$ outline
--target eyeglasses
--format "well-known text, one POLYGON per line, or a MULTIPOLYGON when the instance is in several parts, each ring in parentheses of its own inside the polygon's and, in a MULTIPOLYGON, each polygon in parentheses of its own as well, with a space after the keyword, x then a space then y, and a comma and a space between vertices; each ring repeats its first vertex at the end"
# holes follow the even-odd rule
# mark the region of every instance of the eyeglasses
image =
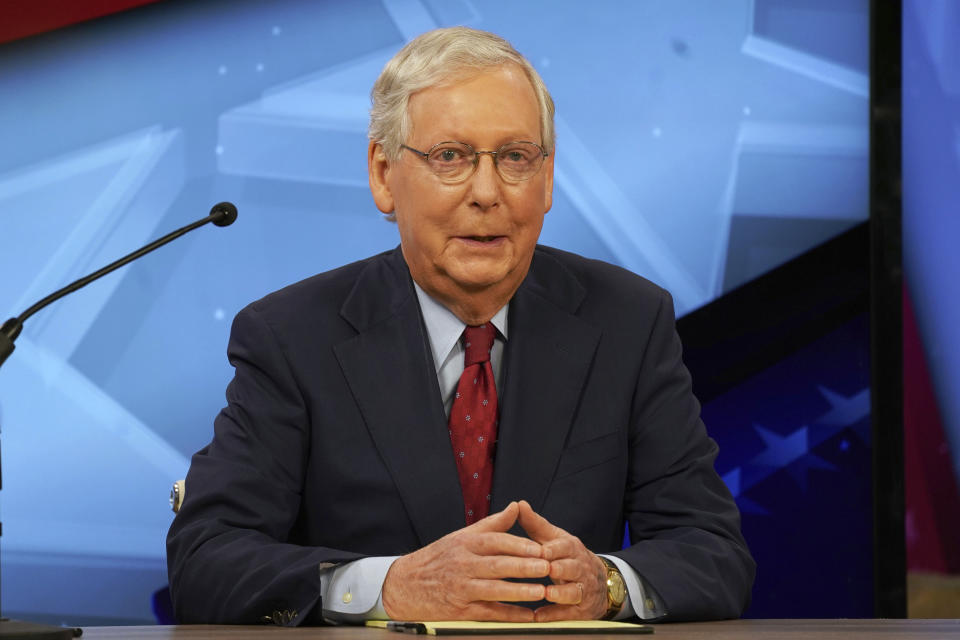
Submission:
POLYGON ((516 182, 528 180, 538 173, 548 155, 541 146, 533 142, 517 141, 507 143, 494 151, 477 151, 468 144, 454 141, 445 141, 436 144, 424 152, 402 144, 399 146, 416 154, 425 160, 433 172, 443 183, 459 183, 473 174, 478 165, 481 154, 491 155, 498 174, 507 182, 516 182))

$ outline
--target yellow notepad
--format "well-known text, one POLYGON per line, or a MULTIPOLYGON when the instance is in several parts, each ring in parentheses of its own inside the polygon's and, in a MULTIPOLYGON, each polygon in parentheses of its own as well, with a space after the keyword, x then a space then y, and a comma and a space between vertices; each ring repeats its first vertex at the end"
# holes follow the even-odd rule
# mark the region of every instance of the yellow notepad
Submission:
POLYGON ((431 635, 489 635, 512 634, 575 634, 598 633, 610 634, 631 633, 653 633, 653 626, 609 621, 584 621, 573 620, 556 622, 536 623, 483 622, 467 621, 404 622, 386 621, 367 621, 365 625, 401 632, 431 635))

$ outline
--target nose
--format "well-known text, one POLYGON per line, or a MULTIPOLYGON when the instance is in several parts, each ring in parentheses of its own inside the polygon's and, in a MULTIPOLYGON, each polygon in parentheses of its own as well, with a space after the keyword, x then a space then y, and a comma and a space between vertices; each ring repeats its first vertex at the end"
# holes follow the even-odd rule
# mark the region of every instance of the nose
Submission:
POLYGON ((500 197, 501 179, 495 165, 494 156, 490 153, 479 153, 478 158, 478 165, 471 179, 470 190, 471 204, 482 211, 486 211, 499 204, 500 197))

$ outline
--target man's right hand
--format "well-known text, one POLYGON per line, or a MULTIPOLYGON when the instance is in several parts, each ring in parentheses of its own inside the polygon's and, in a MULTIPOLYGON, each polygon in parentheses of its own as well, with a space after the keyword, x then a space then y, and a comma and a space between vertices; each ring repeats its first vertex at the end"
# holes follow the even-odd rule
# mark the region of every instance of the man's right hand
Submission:
POLYGON ((529 539, 505 533, 515 524, 519 514, 519 504, 513 501, 502 511, 452 533, 414 552, 397 559, 390 568, 383 583, 382 598, 385 611, 393 620, 481 620, 523 622, 534 621, 533 610, 504 602, 539 601, 545 597, 545 587, 540 584, 507 582, 504 578, 542 578, 550 574, 550 563, 541 557, 541 545, 529 539))

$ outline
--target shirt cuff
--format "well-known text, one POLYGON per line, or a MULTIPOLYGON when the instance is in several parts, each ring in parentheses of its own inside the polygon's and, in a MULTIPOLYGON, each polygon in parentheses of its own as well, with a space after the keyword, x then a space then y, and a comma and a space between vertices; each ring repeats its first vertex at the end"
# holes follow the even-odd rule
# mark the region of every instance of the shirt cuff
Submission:
POLYGON ((656 593, 627 562, 616 556, 600 554, 604 558, 608 559, 615 565, 622 575, 627 589, 627 597, 620 612, 615 616, 613 620, 623 620, 635 616, 641 619, 649 620, 662 617, 665 613, 662 603, 656 593))
POLYGON ((389 616, 385 612, 382 602, 382 588, 386 575, 392 564, 400 556, 387 556, 383 557, 368 557, 333 567, 321 569, 320 573, 323 619, 332 623, 359 623, 369 620, 388 620, 389 616))

